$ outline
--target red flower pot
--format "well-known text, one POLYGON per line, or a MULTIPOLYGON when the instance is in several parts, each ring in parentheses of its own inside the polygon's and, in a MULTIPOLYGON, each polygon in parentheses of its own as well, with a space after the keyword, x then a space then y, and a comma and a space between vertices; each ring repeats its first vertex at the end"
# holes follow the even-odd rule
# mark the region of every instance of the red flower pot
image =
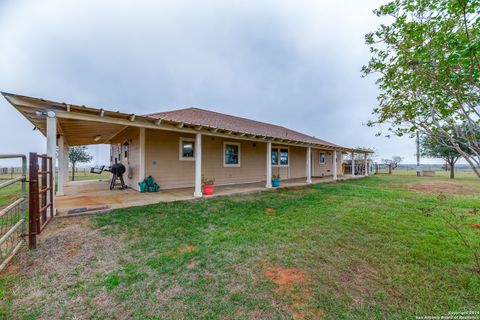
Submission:
POLYGON ((213 195, 214 191, 214 185, 212 184, 206 184, 208 185, 203 185, 203 191, 202 189, 203 195, 213 195))

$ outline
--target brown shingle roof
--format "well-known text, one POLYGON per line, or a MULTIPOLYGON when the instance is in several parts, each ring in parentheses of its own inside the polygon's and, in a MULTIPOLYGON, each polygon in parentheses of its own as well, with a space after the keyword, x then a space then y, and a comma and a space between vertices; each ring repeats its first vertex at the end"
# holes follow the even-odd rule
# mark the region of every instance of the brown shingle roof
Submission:
MULTIPOLYGON (((160 119, 177 124, 181 123, 192 126, 201 126, 205 128, 209 128, 270 138, 280 139, 290 141, 307 143, 330 148, 340 149, 344 151, 352 151, 365 153, 365 150, 347 148, 280 126, 243 118, 197 108, 186 108, 177 110, 162 112, 141 116, 139 115, 136 119, 143 122, 151 119, 155 122, 160 119)), ((33 113, 39 107, 64 111, 66 110, 73 113, 84 113, 90 115, 97 115, 104 114, 106 118, 118 118, 122 120, 128 119, 132 121, 132 114, 117 112, 72 104, 63 103, 38 98, 15 94, 0 92, 10 103, 18 109, 19 106, 26 107, 22 103, 11 99, 27 100, 30 109, 30 104, 39 105, 35 107, 31 107, 33 113)), ((37 128, 40 125, 24 114, 37 128)))
POLYGON ((280 126, 257 121, 230 115, 197 108, 185 108, 176 110, 145 115, 148 117, 165 120, 166 121, 181 122, 187 125, 191 125, 215 128, 222 130, 275 138, 317 144, 334 147, 339 147, 339 146, 329 142, 280 126))

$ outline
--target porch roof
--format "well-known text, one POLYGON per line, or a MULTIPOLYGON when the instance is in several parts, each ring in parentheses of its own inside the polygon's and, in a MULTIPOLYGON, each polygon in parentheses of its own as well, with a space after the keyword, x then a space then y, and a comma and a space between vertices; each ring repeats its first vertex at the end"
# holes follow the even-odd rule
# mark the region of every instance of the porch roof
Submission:
POLYGON ((236 139, 260 141, 291 145, 301 145, 347 152, 369 153, 368 151, 343 147, 284 127, 219 113, 196 108, 189 108, 146 115, 131 114, 80 105, 51 101, 39 98, 1 92, 4 97, 41 132, 46 136, 46 121, 45 112, 54 111, 57 118, 58 131, 70 146, 108 143, 119 133, 129 127, 140 127, 189 133, 201 132, 207 135, 220 136, 236 139))

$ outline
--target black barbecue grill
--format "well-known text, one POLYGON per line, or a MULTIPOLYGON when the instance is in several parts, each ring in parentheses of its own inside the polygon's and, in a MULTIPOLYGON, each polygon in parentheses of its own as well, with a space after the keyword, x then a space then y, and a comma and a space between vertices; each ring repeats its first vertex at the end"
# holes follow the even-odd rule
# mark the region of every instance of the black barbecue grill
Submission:
POLYGON ((118 179, 120 181, 121 185, 120 189, 126 189, 127 187, 124 182, 123 175, 125 173, 126 169, 124 165, 120 163, 116 163, 109 167, 104 166, 104 165, 92 167, 90 173, 100 174, 104 171, 111 172, 112 174, 112 179, 110 185, 110 190, 113 190, 115 188, 116 182, 118 179))
POLYGON ((121 189, 126 189, 126 186, 124 182, 123 175, 125 173, 126 169, 124 165, 120 163, 116 163, 118 164, 113 164, 110 169, 110 171, 112 174, 112 178, 110 186, 110 190, 113 190, 115 187, 116 181, 119 180, 121 184, 121 189))

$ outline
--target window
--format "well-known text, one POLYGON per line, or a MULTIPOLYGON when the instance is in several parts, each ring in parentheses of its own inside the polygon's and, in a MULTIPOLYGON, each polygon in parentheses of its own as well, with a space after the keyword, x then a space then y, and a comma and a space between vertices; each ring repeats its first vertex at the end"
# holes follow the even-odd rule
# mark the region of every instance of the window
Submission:
POLYGON ((116 152, 118 155, 118 162, 121 162, 122 156, 121 144, 117 144, 116 147, 116 152))
POLYGON ((129 153, 129 144, 130 143, 126 142, 123 144, 124 150, 124 158, 127 159, 128 159, 129 153))
POLYGON ((272 165, 276 166, 277 164, 278 166, 278 149, 272 149, 271 153, 272 159, 272 165))
POLYGON ((224 166, 240 167, 240 145, 239 143, 225 142, 224 145, 224 166))
POLYGON ((320 152, 319 155, 319 163, 321 164, 325 164, 326 162, 326 157, 324 152, 320 152))
POLYGON ((115 164, 121 161, 122 152, 121 149, 121 144, 112 144, 111 147, 111 157, 110 155, 111 160, 111 164, 115 164))
POLYGON ((195 142, 194 144, 194 139, 186 138, 180 138, 179 155, 179 160, 194 160, 194 148, 195 142))
POLYGON ((289 163, 287 162, 289 161, 288 156, 289 156, 288 149, 280 149, 280 165, 284 166, 288 166, 289 163))
POLYGON ((289 164, 289 149, 287 148, 283 148, 273 147, 271 153, 271 157, 272 165, 275 166, 288 166, 289 164))

